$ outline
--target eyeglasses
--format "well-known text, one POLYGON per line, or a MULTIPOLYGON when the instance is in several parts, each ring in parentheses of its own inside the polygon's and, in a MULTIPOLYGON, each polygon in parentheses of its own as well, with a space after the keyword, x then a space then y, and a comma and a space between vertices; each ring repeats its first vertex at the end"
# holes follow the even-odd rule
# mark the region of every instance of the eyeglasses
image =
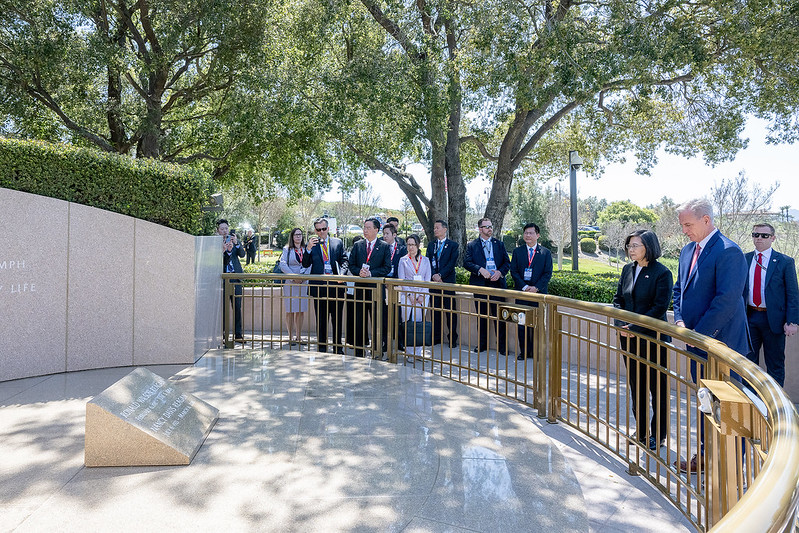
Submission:
POLYGON ((481 229, 491 229, 494 227, 491 225, 483 225, 485 226, 480 226, 481 229))
POLYGON ((765 239, 769 238, 773 236, 771 233, 762 233, 754 232, 750 235, 754 238, 761 238, 765 239))
POLYGON ((632 243, 634 244, 630 244, 626 245, 626 249, 630 250, 631 249, 636 249, 642 247, 644 247, 644 245, 636 243, 632 243))
POLYGON ((322 228, 315 228, 316 233, 317 232, 321 232, 326 231, 329 229, 326 227, 322 228))

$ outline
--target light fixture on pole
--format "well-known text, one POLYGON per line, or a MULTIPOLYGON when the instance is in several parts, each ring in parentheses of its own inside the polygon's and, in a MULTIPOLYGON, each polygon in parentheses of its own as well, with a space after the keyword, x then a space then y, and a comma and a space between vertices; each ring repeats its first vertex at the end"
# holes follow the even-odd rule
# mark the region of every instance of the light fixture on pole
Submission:
POLYGON ((569 154, 570 188, 571 231, 572 255, 572 270, 575 271, 579 270, 578 261, 579 251, 577 217, 577 196, 576 175, 577 169, 583 165, 583 161, 576 150, 571 150, 569 154))

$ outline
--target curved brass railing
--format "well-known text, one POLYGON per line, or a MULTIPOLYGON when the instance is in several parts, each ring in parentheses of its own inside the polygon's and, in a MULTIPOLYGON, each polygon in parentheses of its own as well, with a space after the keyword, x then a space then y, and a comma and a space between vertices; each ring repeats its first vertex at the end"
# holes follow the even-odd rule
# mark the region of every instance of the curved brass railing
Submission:
MULTIPOLYGON (((328 293, 334 303, 340 304, 341 338, 328 339, 328 347, 378 358, 385 340, 386 357, 533 406, 541 418, 568 424, 627 463, 630 474, 643 476, 655 486, 700 530, 727 531, 785 531, 793 529, 799 497, 799 422, 793 405, 782 389, 755 365, 717 341, 677 326, 603 305, 553 296, 468 286, 343 276, 250 275, 224 274, 226 301, 235 295, 234 285, 241 286, 246 342, 256 346, 285 347, 282 293, 287 282, 321 281, 341 290, 328 293), (668 417, 666 435, 653 435, 644 423, 641 431, 666 445, 653 450, 635 436, 638 430, 630 404, 629 378, 625 368, 634 368, 639 381, 658 393, 666 386, 667 406, 656 405, 654 410, 668 417), (460 342, 398 350, 399 316, 423 316, 425 320, 442 323, 442 335, 457 317, 460 342), (641 357, 621 347, 616 319, 648 328, 673 339, 667 341, 636 335, 628 338, 627 345, 640 347, 645 343, 664 356, 660 361, 641 357), (720 397, 715 416, 700 412, 696 394, 701 384, 711 387, 720 397), (533 359, 516 360, 517 334, 533 336, 533 359), (703 441, 705 462, 695 472, 680 472, 675 463, 701 453, 703 441), (369 340, 364 347, 354 345, 359 326, 352 318, 368 316, 370 311, 369 340), (403 295, 412 290, 441 292, 421 303, 403 307, 403 295), (488 352, 474 353, 481 321, 491 330, 488 352), (497 333, 506 330, 508 351, 502 355, 497 333), (707 359, 696 355, 686 345, 707 351, 707 359), (441 298, 451 298, 452 311, 441 306, 441 298)), ((294 301, 305 302, 308 310, 300 349, 315 350, 312 296, 300 292, 294 301)), ((228 310, 223 333, 227 346, 232 346, 232 314, 228 310)))

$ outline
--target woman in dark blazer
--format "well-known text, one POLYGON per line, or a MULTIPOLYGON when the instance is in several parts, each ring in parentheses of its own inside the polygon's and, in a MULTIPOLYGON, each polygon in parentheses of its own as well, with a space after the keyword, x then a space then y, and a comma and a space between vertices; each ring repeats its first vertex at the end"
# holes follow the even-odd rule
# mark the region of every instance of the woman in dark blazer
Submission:
MULTIPOLYGON (((649 230, 638 230, 629 235, 624 243, 627 254, 632 261, 623 268, 613 303, 615 307, 665 321, 672 295, 673 279, 669 269, 657 261, 662 252, 656 234, 649 230)), ((637 440, 653 450, 664 445, 668 430, 670 412, 668 382, 665 374, 631 357, 626 357, 627 379, 631 391, 633 411, 636 422, 637 440), (650 393, 653 406, 650 410, 650 393)), ((667 353, 665 348, 647 339, 656 337, 665 342, 671 341, 670 336, 660 335, 650 329, 616 320, 615 325, 621 327, 620 338, 620 348, 642 359, 665 368, 667 364, 667 353)))

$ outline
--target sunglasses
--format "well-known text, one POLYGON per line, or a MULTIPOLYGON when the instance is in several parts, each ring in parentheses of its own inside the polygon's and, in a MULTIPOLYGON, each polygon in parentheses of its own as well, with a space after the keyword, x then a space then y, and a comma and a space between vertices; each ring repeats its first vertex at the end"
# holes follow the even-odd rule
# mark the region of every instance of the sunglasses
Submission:
POLYGON ((491 229, 494 227, 490 225, 483 225, 485 226, 480 226, 480 228, 485 229, 491 229))
POLYGON ((322 228, 314 228, 316 232, 321 232, 326 231, 329 229, 326 227, 322 228))
POLYGON ((761 238, 765 239, 769 238, 773 236, 771 233, 762 233, 754 232, 750 235, 754 238, 761 238))

